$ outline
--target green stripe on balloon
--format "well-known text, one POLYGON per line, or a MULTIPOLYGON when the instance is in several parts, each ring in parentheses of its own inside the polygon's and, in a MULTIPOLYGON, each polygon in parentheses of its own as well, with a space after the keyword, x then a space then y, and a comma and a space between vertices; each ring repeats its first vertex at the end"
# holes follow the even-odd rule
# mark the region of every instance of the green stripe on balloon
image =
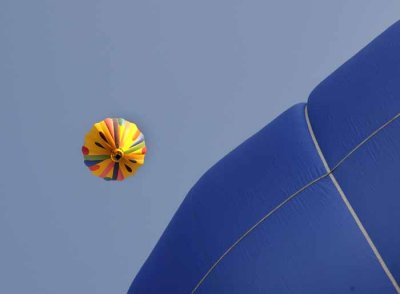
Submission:
POLYGON ((140 143, 139 144, 134 146, 130 148, 125 151, 125 154, 129 154, 134 152, 145 146, 145 142, 144 141, 140 143))
POLYGON ((111 157, 108 155, 85 155, 84 158, 86 160, 103 160, 108 159, 111 157))

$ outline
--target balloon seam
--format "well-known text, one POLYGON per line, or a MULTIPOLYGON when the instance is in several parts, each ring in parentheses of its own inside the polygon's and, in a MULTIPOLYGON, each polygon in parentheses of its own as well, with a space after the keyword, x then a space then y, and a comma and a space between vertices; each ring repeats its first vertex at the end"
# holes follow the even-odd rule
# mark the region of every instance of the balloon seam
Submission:
POLYGON ((374 131, 357 145, 348 153, 331 169, 330 169, 317 141, 308 116, 307 104, 305 107, 305 117, 309 132, 315 147, 316 147, 318 154, 326 170, 326 173, 311 181, 293 193, 291 195, 270 211, 245 232, 216 260, 195 286, 191 292, 191 294, 195 293, 215 268, 236 246, 268 218, 302 192, 319 181, 329 176, 333 182, 335 186, 360 229, 384 270, 390 280, 398 293, 400 293, 400 288, 393 276, 387 267, 385 263, 356 214, 333 175, 333 172, 358 149, 387 126, 400 117, 400 113, 399 113, 374 131))
POLYGON ((305 115, 310 135, 314 144, 318 154, 330 178, 345 204, 351 215, 356 223, 380 264, 389 279, 398 293, 400 293, 400 288, 396 280, 390 271, 385 262, 371 238, 351 204, 346 196, 344 192, 333 173, 344 161, 363 145, 382 130, 386 127, 392 122, 400 116, 400 114, 398 114, 391 119, 373 132, 360 143, 355 147, 341 160, 334 166, 332 170, 329 167, 329 166, 317 140, 310 121, 308 113, 307 104, 305 107, 305 115))

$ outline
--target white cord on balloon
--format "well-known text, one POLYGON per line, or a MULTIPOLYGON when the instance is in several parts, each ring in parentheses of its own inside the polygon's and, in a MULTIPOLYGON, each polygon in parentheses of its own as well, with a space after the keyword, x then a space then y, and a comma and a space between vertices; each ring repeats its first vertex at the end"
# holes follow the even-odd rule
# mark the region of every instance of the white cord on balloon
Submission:
POLYGON ((397 292, 400 294, 400 289, 399 285, 391 273, 376 247, 370 237, 348 200, 333 174, 336 169, 356 151, 362 146, 394 121, 400 117, 400 112, 396 115, 370 134, 349 152, 331 169, 329 167, 317 141, 308 116, 307 105, 305 107, 305 116, 310 134, 319 155, 323 163, 326 170, 326 173, 319 177, 311 181, 295 192, 273 209, 270 211, 244 233, 217 259, 192 290, 191 294, 194 294, 219 263, 244 239, 256 228, 263 222, 287 203, 309 187, 323 179, 329 176, 349 210, 351 214, 381 265, 397 292))

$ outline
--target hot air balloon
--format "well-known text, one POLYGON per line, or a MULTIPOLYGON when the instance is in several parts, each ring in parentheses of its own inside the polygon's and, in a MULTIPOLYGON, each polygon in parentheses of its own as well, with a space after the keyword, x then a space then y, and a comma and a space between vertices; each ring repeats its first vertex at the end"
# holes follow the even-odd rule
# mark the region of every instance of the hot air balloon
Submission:
POLYGON ((135 174, 136 170, 143 164, 146 152, 146 147, 144 137, 137 125, 122 118, 107 118, 102 121, 96 123, 86 135, 82 149, 85 164, 93 174, 106 180, 114 180, 121 181, 135 174))
POLYGON ((130 287, 129 294, 182 293, 214 294, 219 293, 239 294, 270 293, 400 293, 400 30, 399 21, 388 29, 333 73, 313 90, 307 102, 295 105, 244 142, 208 170, 191 189, 130 287))

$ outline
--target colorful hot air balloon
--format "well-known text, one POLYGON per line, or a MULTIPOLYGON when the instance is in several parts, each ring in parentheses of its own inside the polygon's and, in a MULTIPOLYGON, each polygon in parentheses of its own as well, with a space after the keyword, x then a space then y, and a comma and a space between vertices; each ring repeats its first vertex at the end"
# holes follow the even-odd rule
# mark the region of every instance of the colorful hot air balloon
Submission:
POLYGON ((84 145, 82 147, 82 151, 84 158, 84 162, 93 174, 106 180, 116 180, 120 181, 135 174, 136 170, 144 163, 144 159, 146 152, 146 148, 144 136, 135 124, 121 118, 108 118, 95 124, 85 137, 84 145))
POLYGON ((256 294, 373 293, 377 294, 400 293, 400 26, 399 21, 337 70, 312 91, 307 103, 301 103, 291 108, 231 152, 205 173, 190 191, 179 208, 154 249, 131 285, 129 294, 156 294, 160 293, 187 294, 256 294))

